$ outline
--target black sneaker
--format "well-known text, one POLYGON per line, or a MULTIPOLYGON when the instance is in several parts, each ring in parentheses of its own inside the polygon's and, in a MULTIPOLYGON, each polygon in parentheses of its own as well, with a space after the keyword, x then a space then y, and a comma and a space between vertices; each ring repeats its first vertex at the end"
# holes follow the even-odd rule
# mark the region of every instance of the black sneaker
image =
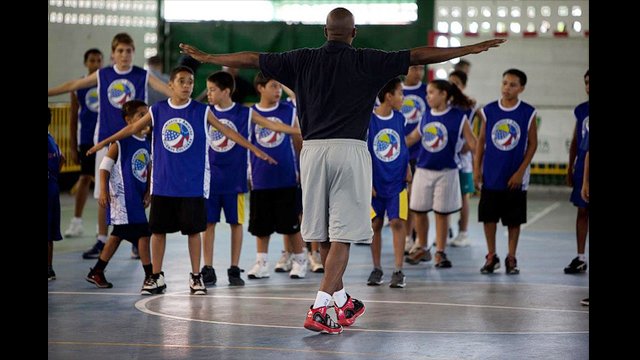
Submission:
POLYGON ((94 284, 95 285, 99 288, 112 288, 113 284, 107 281, 104 275, 104 271, 96 271, 92 268, 90 268, 90 272, 89 273, 86 277, 85 279, 89 282, 94 284))
POLYGON ((370 274, 370 275, 367 281, 367 285, 371 286, 375 286, 379 285, 383 283, 382 276, 383 278, 383 272, 382 270, 378 268, 374 268, 370 274))
POLYGON ((190 287, 190 291, 192 295, 206 295, 207 291, 207 290, 202 281, 202 275, 200 274, 196 274, 190 273, 189 282, 190 287))
POLYGON ((496 270, 500 268, 500 260, 499 258, 495 253, 491 259, 489 258, 489 254, 485 255, 486 261, 484 265, 480 270, 482 274, 490 274, 494 272, 496 270))
POLYGON ((56 275, 52 267, 50 265, 48 268, 48 281, 54 280, 56 279, 56 275))
POLYGON ((211 266, 206 265, 204 266, 203 266, 200 273, 201 273, 203 282, 205 286, 211 286, 215 285, 217 281, 217 277, 215 271, 215 269, 211 266))
POLYGON ((449 268, 453 267, 451 262, 443 251, 437 251, 435 255, 436 261, 435 265, 433 265, 437 268, 449 268))
POLYGON ((519 268, 517 266, 517 260, 515 257, 507 256, 505 259, 506 274, 512 275, 515 274, 519 274, 520 272, 519 268))
POLYGON ((159 272, 161 273, 146 277, 142 288, 140 292, 141 295, 145 295, 162 294, 166 288, 166 284, 164 278, 164 272, 159 272))
POLYGON ((231 266, 227 271, 229 283, 229 286, 244 286, 245 284, 244 280, 240 277, 241 270, 239 267, 235 266, 231 266))
POLYGON ((401 270, 392 273, 391 281, 389 286, 392 288, 404 288, 406 285, 405 280, 405 276, 401 270))
POLYGON ((564 268, 564 273, 567 274, 573 274, 582 273, 586 272, 587 268, 587 264, 585 261, 581 261, 578 257, 575 257, 568 266, 564 268))
POLYGON ((82 258, 85 259, 96 259, 99 257, 100 253, 104 247, 105 243, 102 242, 98 240, 96 240, 96 242, 91 248, 84 252, 83 251, 82 258))

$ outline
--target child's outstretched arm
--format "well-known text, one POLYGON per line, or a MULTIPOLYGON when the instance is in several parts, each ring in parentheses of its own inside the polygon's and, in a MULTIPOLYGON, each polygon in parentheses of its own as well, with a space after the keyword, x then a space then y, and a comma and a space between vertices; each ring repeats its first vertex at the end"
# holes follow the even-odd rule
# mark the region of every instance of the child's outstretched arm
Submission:
POLYGON ((251 151, 259 158, 268 162, 273 165, 278 163, 271 157, 253 145, 237 132, 223 124, 216 118, 209 108, 207 108, 207 119, 210 124, 222 133, 228 138, 234 141, 241 146, 245 147, 251 151))
POLYGON ((108 144, 116 141, 130 136, 143 130, 147 126, 151 123, 151 116, 149 111, 142 117, 137 121, 126 126, 122 129, 111 136, 99 142, 87 151, 87 155, 91 155, 101 149, 108 144))
POLYGON ((256 111, 251 108, 251 118, 253 122, 265 128, 275 131, 293 135, 301 135, 300 127, 294 127, 278 122, 269 120, 264 117, 256 111))
POLYGON ((97 85, 97 77, 98 71, 97 71, 83 78, 76 79, 68 81, 58 86, 48 89, 48 96, 53 96, 65 93, 84 88, 97 85))

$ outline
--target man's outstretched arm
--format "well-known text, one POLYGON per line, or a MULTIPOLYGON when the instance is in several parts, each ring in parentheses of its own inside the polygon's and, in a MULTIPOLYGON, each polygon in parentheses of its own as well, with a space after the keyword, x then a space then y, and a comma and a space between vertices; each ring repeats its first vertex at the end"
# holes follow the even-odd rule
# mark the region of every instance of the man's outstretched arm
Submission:
POLYGON ((246 51, 228 54, 209 54, 205 53, 193 46, 186 44, 180 43, 181 53, 188 55, 202 63, 209 63, 237 68, 259 68, 259 52, 250 52, 246 51))
POLYGON ((442 62, 454 58, 464 56, 470 54, 476 54, 488 50, 489 48, 496 47, 506 41, 506 39, 493 39, 466 46, 449 48, 431 47, 427 46, 410 49, 410 65, 422 65, 442 62))

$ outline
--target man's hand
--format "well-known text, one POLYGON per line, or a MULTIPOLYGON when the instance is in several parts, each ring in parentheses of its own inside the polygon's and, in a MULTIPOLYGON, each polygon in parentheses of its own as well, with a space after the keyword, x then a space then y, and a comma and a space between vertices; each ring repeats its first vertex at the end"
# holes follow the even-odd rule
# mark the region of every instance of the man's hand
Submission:
POLYGON ((183 54, 188 55, 202 63, 205 62, 206 59, 208 55, 195 47, 187 44, 181 43, 180 42, 179 46, 181 50, 180 53, 183 54))
POLYGON ((506 42, 506 39, 491 39, 477 44, 471 45, 472 48, 470 53, 475 54, 486 51, 490 48, 499 46, 503 43, 506 42))

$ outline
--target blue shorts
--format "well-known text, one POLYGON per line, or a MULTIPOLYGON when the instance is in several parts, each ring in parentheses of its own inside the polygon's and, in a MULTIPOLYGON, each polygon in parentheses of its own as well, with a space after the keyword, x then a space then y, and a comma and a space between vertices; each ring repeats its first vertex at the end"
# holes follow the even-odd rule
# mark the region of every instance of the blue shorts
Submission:
POLYGON ((383 217, 386 213, 389 220, 396 219, 406 220, 408 216, 408 200, 407 191, 406 188, 396 195, 391 197, 372 197, 371 204, 371 219, 378 217, 383 217))
POLYGON ((245 193, 234 193, 230 194, 211 194, 206 202, 207 212, 207 223, 219 223, 221 218, 220 215, 222 210, 224 210, 225 219, 227 224, 238 224, 242 225, 244 223, 245 193))
POLYGON ((582 208, 588 208, 588 203, 583 200, 581 196, 582 183, 583 179, 581 178, 579 179, 579 183, 575 183, 575 176, 574 178, 574 183, 572 192, 570 197, 570 201, 577 207, 582 208))
POLYGON ((48 241, 58 241, 63 239, 60 231, 61 213, 58 184, 50 182, 49 184, 48 197, 48 241))

